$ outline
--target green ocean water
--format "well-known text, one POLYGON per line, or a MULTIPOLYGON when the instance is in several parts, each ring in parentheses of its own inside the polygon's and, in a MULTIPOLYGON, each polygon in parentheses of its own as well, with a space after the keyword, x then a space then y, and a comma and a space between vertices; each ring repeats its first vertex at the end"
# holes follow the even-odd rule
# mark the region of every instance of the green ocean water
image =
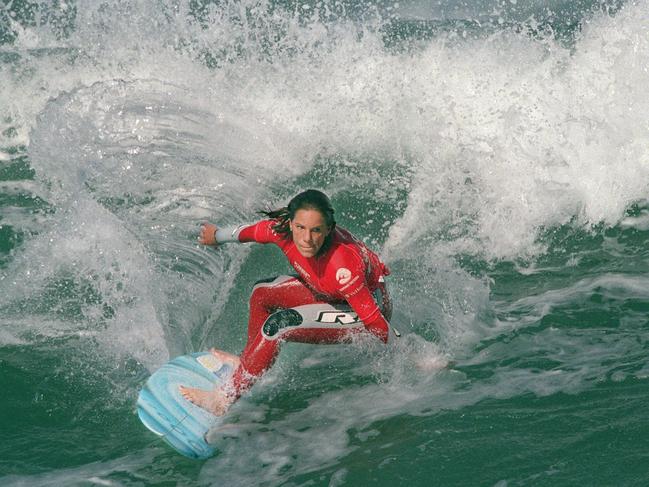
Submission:
POLYGON ((66 485, 499 486, 646 485, 649 480, 649 444, 644 401, 649 391, 649 249, 649 74, 649 4, 645 2, 409 2, 405 3, 193 2, 81 2, 8 2, 0 7, 0 383, 0 485, 66 485), (318 346, 286 343, 274 368, 232 409, 228 434, 215 439, 219 453, 203 463, 180 457, 141 425, 135 413, 136 395, 152 371, 174 356, 215 346, 238 354, 244 346, 249 291, 257 279, 291 271, 278 249, 233 243, 216 250, 197 247, 198 224, 205 219, 226 225, 253 221, 263 207, 279 205, 307 186, 321 188, 331 196, 339 222, 380 253, 392 269, 389 284, 396 309, 392 323, 403 335, 386 346, 366 340, 350 345, 318 346))

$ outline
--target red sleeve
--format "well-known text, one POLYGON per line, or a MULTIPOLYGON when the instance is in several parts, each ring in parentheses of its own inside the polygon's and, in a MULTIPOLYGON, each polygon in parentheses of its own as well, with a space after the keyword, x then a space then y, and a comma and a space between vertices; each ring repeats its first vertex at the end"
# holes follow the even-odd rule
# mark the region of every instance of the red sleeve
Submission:
POLYGON ((280 240, 282 238, 271 228, 277 223, 272 220, 263 220, 261 221, 241 229, 238 235, 238 240, 243 243, 250 242, 263 243, 261 244, 270 243, 274 243, 280 240))
POLYGON ((366 329, 381 339, 386 344, 388 340, 389 330, 389 324, 382 314, 372 295, 366 285, 363 285, 354 295, 347 298, 347 301, 363 323, 366 329))
POLYGON ((339 287, 339 291, 344 298, 349 304, 369 331, 380 338, 383 342, 387 342, 389 334, 389 324, 381 312, 365 281, 365 269, 360 258, 350 252, 344 252, 338 261, 336 266, 336 280, 339 287))

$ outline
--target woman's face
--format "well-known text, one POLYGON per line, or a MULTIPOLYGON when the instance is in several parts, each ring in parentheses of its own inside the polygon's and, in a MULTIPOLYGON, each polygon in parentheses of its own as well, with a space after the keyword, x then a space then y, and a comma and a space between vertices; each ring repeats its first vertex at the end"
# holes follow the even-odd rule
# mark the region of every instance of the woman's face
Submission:
POLYGON ((300 209, 296 211, 294 218, 290 222, 290 228, 293 240, 298 250, 301 255, 308 258, 317 255, 330 231, 325 221, 324 217, 318 210, 310 209, 300 209))

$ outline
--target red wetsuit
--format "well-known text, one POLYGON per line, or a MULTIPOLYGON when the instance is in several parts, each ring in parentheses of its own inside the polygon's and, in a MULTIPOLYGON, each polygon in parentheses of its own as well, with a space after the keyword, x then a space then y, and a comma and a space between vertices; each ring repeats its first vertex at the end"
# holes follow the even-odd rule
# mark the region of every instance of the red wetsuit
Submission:
POLYGON ((390 272, 377 255, 345 229, 337 227, 333 230, 328 247, 319 255, 307 258, 300 254, 290 235, 277 234, 272 227, 278 223, 274 220, 264 220, 255 224, 237 229, 232 235, 240 242, 274 243, 281 249, 301 278, 284 276, 271 282, 256 285, 250 299, 250 312, 247 343, 241 355, 241 363, 233 377, 233 394, 237 397, 271 366, 279 350, 279 341, 294 341, 310 343, 336 343, 349 339, 352 334, 364 328, 339 326, 313 327, 288 326, 275 333, 269 334, 263 327, 270 314, 278 310, 316 303, 348 303, 364 327, 383 341, 387 342, 389 329, 390 303, 383 279, 390 272), (375 295, 379 295, 382 312, 375 300, 375 295))

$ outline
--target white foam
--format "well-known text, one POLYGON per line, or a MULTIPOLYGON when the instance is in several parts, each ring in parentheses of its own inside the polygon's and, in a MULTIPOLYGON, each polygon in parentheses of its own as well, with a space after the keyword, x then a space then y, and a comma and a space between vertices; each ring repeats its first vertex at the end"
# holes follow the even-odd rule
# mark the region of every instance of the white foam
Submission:
POLYGON ((635 228, 641 231, 645 231, 649 230, 649 212, 644 211, 640 216, 634 217, 626 217, 620 222, 620 226, 624 228, 635 228))
MULTIPOLYGON (((78 24, 64 47, 79 49, 95 62, 84 62, 82 54, 73 67, 66 64, 65 56, 24 57, 33 74, 28 80, 4 74, 1 95, 19 128, 30 128, 50 97, 109 79, 156 80, 182 88, 169 88, 171 98, 142 100, 142 113, 111 113, 110 90, 105 90, 105 99, 93 105, 91 95, 74 94, 80 109, 95 110, 95 117, 113 117, 112 123, 90 117, 99 137, 114 135, 121 129, 133 135, 129 150, 149 150, 160 134, 161 104, 182 100, 178 108, 191 109, 184 128, 180 117, 168 118, 171 135, 200 136, 202 142, 189 145, 194 152, 234 159, 251 174, 300 174, 320 155, 353 154, 405 162, 413 176, 407 212, 392 230, 386 249, 400 248, 421 236, 451 242, 447 251, 481 253, 491 258, 510 258, 542 251, 536 240, 542 229, 574 221, 586 227, 595 223, 617 224, 629 203, 647 196, 647 156, 644 116, 647 110, 647 2, 626 5, 615 16, 595 15, 571 50, 549 39, 534 40, 512 32, 499 32, 486 39, 450 42, 443 38, 431 39, 424 48, 407 53, 388 52, 378 34, 346 21, 327 26, 314 22, 303 24, 289 14, 263 18, 265 3, 256 6, 267 27, 291 33, 274 47, 272 64, 266 61, 263 29, 256 38, 252 22, 245 30, 237 29, 241 5, 230 4, 211 12, 212 29, 200 29, 182 5, 177 12, 152 10, 145 5, 120 5, 110 16, 91 2, 79 3, 78 24), (211 71, 191 57, 205 51, 241 53, 211 71), (189 39, 184 50, 168 49, 178 38, 189 39), (126 14, 137 26, 121 22, 126 14), (192 120, 200 105, 204 114, 192 120)), ((149 89, 143 85, 111 96, 128 98, 149 89)), ((40 44, 55 40, 39 30, 40 44)), ((489 10, 481 5, 471 18, 489 10)))
POLYGON ((164 362, 167 358, 164 338, 152 302, 158 300, 146 262, 148 258, 142 246, 122 228, 118 221, 93 201, 77 200, 67 210, 60 213, 56 222, 45 225, 38 236, 33 236, 1 275, 0 284, 2 291, 0 305, 7 320, 17 320, 31 323, 21 331, 23 339, 39 340, 38 337, 71 336, 88 333, 101 342, 104 349, 128 353, 147 365, 164 362), (53 320, 53 316, 60 316, 60 320, 53 320))
POLYGON ((576 44, 573 53, 553 42, 538 43, 500 34, 490 42, 469 43, 451 50, 432 45, 417 60, 429 59, 428 74, 418 65, 407 70, 431 94, 417 102, 422 114, 411 112, 411 119, 418 122, 411 133, 419 136, 419 146, 409 142, 408 147, 418 149, 415 185, 410 194, 408 211, 392 230, 386 248, 400 250, 423 237, 453 241, 448 251, 482 253, 489 257, 508 258, 539 252, 536 242, 540 230, 574 220, 585 227, 600 222, 613 225, 620 221, 628 204, 647 196, 647 156, 643 115, 647 108, 646 31, 647 3, 630 6, 615 17, 597 17, 576 44))
POLYGON ((92 462, 81 466, 51 470, 43 473, 28 475, 23 474, 7 475, 0 478, 2 485, 14 487, 28 486, 49 487, 54 487, 62 485, 72 485, 95 484, 113 486, 124 485, 111 479, 116 471, 128 471, 132 472, 148 467, 155 459, 154 450, 148 449, 128 456, 112 459, 108 461, 92 462))

